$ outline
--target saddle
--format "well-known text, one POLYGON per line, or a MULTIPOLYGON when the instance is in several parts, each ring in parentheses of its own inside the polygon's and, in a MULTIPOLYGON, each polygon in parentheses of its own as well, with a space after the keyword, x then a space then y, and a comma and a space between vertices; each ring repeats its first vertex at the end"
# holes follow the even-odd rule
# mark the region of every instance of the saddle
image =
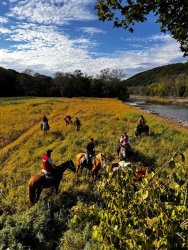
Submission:
POLYGON ((87 162, 85 154, 80 160, 80 163, 90 170, 92 169, 92 165, 94 162, 95 157, 93 156, 89 156, 88 160, 88 164, 87 162))
POLYGON ((51 174, 42 172, 43 175, 45 179, 44 180, 44 187, 48 187, 53 186, 55 181, 55 177, 51 174))

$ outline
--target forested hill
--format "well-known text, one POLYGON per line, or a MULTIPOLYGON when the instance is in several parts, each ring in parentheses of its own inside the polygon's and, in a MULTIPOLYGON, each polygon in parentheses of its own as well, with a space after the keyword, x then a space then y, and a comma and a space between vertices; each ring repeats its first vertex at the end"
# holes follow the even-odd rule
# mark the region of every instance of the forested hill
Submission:
POLYGON ((182 63, 172 64, 154 68, 150 70, 145 71, 137 74, 125 80, 125 82, 128 87, 141 86, 145 86, 158 82, 162 78, 168 77, 168 78, 184 75, 188 76, 188 62, 186 63, 182 63))

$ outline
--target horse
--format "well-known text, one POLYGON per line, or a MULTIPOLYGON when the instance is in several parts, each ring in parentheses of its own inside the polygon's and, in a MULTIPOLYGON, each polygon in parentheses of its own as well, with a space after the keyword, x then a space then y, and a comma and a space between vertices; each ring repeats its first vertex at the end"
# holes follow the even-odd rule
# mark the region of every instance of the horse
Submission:
POLYGON ((66 123, 66 126, 73 123, 71 118, 68 114, 64 119, 66 123))
POLYGON ((132 150, 130 144, 128 144, 124 147, 121 147, 120 145, 119 150, 117 150, 120 161, 127 159, 125 158, 130 158, 132 154, 132 150))
POLYGON ((47 122, 43 122, 41 125, 41 129, 44 133, 44 136, 47 135, 47 132, 50 128, 48 123, 47 122))
POLYGON ((84 167, 88 168, 91 172, 92 177, 94 181, 96 180, 99 169, 107 167, 106 166, 106 160, 105 156, 101 153, 98 154, 91 159, 91 168, 89 169, 87 164, 86 159, 85 153, 78 153, 76 157, 76 174, 78 178, 78 174, 79 170, 80 170, 82 174, 83 167, 84 167))
POLYGON ((134 133, 136 138, 137 137, 142 135, 143 132, 147 137, 149 134, 149 126, 147 125, 143 126, 141 125, 137 125, 137 128, 136 126, 134 133))
POLYGON ((39 201, 40 195, 43 189, 44 188, 48 188, 52 187, 53 189, 53 193, 54 195, 58 193, 58 189, 60 184, 60 182, 63 176, 63 173, 68 169, 69 169, 75 173, 76 168, 72 160, 70 159, 61 164, 55 168, 53 176, 55 178, 50 178, 51 180, 49 181, 47 176, 43 174, 36 174, 30 178, 28 186, 29 191, 29 195, 30 207, 32 206, 39 201))

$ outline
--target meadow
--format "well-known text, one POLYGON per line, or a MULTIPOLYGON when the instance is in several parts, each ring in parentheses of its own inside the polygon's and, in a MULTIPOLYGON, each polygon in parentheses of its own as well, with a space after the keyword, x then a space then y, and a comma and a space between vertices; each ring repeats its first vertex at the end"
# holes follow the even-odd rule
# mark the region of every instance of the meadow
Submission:
MULTIPOLYGON (((149 114, 129 106, 121 101, 114 99, 100 98, 0 98, 0 170, 0 209, 1 213, 0 220, 0 249, 73 249, 117 249, 115 240, 109 240, 107 235, 105 239, 93 235, 95 229, 94 225, 99 225, 103 219, 97 212, 95 208, 101 206, 100 194, 101 190, 99 181, 93 183, 85 172, 76 184, 74 173, 66 172, 60 186, 59 196, 52 198, 48 190, 43 191, 40 202, 28 210, 28 194, 27 185, 30 177, 42 170, 41 162, 42 156, 47 149, 53 149, 52 157, 55 164, 57 165, 70 158, 74 161, 77 153, 84 152, 89 138, 93 136, 96 146, 96 152, 104 152, 109 167, 113 161, 118 161, 116 150, 121 134, 126 130, 130 138, 130 143, 135 153, 134 164, 152 167, 153 174, 167 162, 178 150, 185 155, 184 167, 186 170, 188 163, 188 130, 172 122, 151 114, 149 114), (144 115, 150 128, 150 137, 134 138, 134 130, 140 114, 144 115), (70 114, 74 121, 77 116, 81 122, 81 129, 78 133, 74 125, 66 126, 64 119, 66 114, 70 114), (49 118, 50 131, 46 137, 40 129, 40 124, 43 114, 49 118), (107 242, 105 246, 101 246, 101 241, 107 242), (92 207, 95 211, 88 210, 92 207), (99 182, 99 189, 96 188, 99 182)), ((167 178, 171 171, 169 167, 166 177, 159 178, 167 178)), ((109 199, 103 195, 104 203, 109 199)), ((120 244, 118 249, 124 249, 120 244)), ((101 172, 100 179, 104 178, 101 172)))

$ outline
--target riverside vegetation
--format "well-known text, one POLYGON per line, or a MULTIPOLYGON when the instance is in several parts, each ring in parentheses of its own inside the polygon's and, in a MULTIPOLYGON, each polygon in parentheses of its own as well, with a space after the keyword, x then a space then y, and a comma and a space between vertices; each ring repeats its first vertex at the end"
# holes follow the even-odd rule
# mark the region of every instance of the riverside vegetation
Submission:
POLYGON ((183 250, 187 249, 187 242, 188 220, 187 216, 188 164, 188 132, 186 128, 179 127, 169 121, 159 119, 152 114, 144 113, 151 131, 150 137, 133 138, 134 131, 139 115, 144 112, 133 108, 122 102, 115 99, 95 98, 1 98, 0 105, 1 122, 0 127, 0 165, 1 169, 0 178, 0 249, 58 249, 62 250, 95 249, 140 249, 147 250, 162 249, 183 250), (91 135, 95 139, 97 152, 104 152, 107 159, 107 170, 101 170, 98 182, 93 183, 87 173, 80 175, 77 183, 74 174, 70 172, 64 175, 60 187, 60 192, 56 197, 52 197, 49 190, 44 190, 39 203, 28 210, 28 192, 27 187, 29 179, 32 175, 41 171, 41 157, 48 147, 53 149, 53 160, 56 165, 70 158, 75 162, 76 153, 84 152, 88 139, 91 135), (121 135, 124 130, 128 131, 135 156, 133 167, 124 172, 110 172, 111 162, 117 160, 116 147, 121 135), (143 181, 130 184, 135 169, 141 165, 152 167, 151 171, 146 176, 143 181), (81 131, 77 132, 74 126, 65 126, 63 118, 68 113, 74 118, 78 116, 82 124, 81 131), (43 113, 49 118, 50 130, 48 135, 44 137, 40 127, 40 122, 43 113))

